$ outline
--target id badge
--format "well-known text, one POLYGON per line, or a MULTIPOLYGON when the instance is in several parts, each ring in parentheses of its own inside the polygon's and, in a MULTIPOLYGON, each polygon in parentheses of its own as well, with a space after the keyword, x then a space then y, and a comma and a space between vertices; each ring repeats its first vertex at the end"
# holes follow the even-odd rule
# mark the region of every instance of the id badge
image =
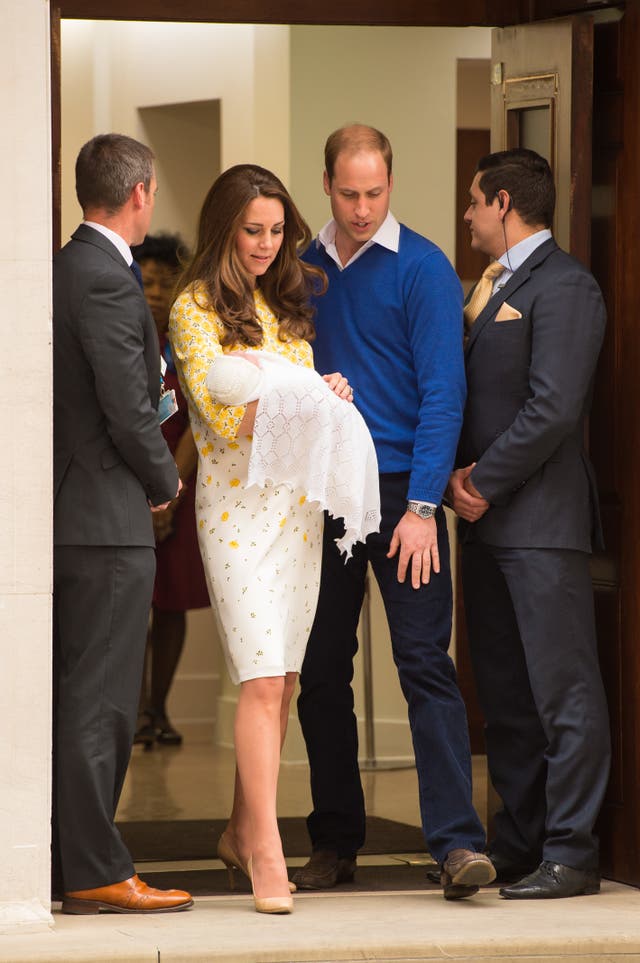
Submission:
POLYGON ((163 392, 159 400, 158 411, 159 423, 162 424, 169 418, 178 411, 178 406, 175 395, 175 390, 171 388, 171 390, 163 392))

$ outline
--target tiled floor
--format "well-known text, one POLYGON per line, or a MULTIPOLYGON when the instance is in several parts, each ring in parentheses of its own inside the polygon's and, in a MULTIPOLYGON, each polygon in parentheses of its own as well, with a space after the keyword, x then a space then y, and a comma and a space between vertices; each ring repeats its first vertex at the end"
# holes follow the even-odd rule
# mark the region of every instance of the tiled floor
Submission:
MULTIPOLYGON (((118 813, 118 820, 225 818, 230 811, 233 791, 234 757, 232 750, 186 739, 182 747, 157 747, 147 752, 135 746, 118 813)), ((389 818, 415 825, 420 825, 415 768, 362 772, 368 814, 389 818)), ((280 773, 278 811, 280 816, 306 816, 311 806, 307 765, 283 765, 280 773)), ((474 759, 475 794, 480 811, 484 811, 485 778, 484 757, 474 759)))

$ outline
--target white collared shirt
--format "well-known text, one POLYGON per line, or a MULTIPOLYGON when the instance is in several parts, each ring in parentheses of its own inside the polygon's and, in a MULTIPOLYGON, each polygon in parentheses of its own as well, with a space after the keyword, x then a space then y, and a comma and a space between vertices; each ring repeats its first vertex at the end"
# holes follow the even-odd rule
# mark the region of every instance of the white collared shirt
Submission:
POLYGON ((130 268, 133 261, 133 256, 130 248, 126 241, 118 234, 109 228, 99 223, 87 220, 86 219, 83 223, 99 232, 114 244, 114 245, 122 255, 126 263, 130 268))
POLYGON ((338 254, 335 240, 336 236, 336 221, 332 218, 318 233, 317 243, 323 245, 327 253, 335 262, 340 270, 349 266, 374 244, 378 244, 397 254, 399 246, 400 225, 389 210, 384 221, 375 234, 356 251, 347 263, 343 265, 338 254))
POLYGON ((499 262, 504 266, 504 270, 494 281, 492 294, 504 287, 512 275, 537 248, 552 236, 551 229, 544 229, 530 235, 509 249, 499 258, 499 262))

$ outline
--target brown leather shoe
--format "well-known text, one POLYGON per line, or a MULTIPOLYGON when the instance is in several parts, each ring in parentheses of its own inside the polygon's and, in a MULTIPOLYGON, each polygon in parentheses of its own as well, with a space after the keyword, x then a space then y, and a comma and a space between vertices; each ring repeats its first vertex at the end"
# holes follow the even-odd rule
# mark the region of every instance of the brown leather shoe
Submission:
POLYGON ((107 886, 65 893, 62 904, 62 912, 77 915, 88 915, 97 914, 101 911, 124 913, 146 913, 178 911, 190 908, 193 904, 193 899, 188 892, 175 889, 163 890, 151 888, 135 875, 125 881, 107 886))
POLYGON ((337 852, 332 850, 318 850, 313 852, 309 861, 294 874, 292 879, 299 889, 319 889, 332 888, 341 882, 352 881, 357 865, 355 859, 338 857, 337 852))
POLYGON ((441 872, 441 883, 443 887, 445 899, 450 900, 460 899, 473 895, 478 892, 479 886, 489 884, 495 879, 496 873, 495 868, 486 854, 464 849, 455 849, 448 853, 441 872))

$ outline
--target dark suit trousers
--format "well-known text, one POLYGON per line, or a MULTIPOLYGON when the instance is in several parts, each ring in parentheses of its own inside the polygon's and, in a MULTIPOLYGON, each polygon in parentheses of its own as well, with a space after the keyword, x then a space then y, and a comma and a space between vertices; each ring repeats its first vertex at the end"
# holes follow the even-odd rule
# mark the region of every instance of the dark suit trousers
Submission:
POLYGON ((608 780, 610 749, 608 714, 598 661, 588 554, 574 550, 497 548, 472 537, 463 543, 462 555, 465 607, 472 659, 481 707, 485 717, 488 763, 492 781, 505 806, 495 819, 494 851, 519 861, 546 859, 583 870, 598 866, 598 845, 592 829, 600 808, 608 780))
POLYGON ((398 558, 386 559, 393 530, 405 511, 408 474, 381 474, 381 532, 369 536, 365 545, 358 543, 346 565, 333 540, 344 532, 341 523, 325 515, 324 547, 319 602, 301 673, 298 710, 310 762, 313 810, 307 821, 313 849, 336 849, 340 856, 353 856, 363 844, 365 836, 365 807, 358 765, 358 740, 352 688, 353 659, 357 650, 356 630, 362 603, 368 560, 372 566, 384 602, 399 679, 407 702, 418 776, 421 815, 426 842, 433 856, 441 862, 450 850, 459 847, 483 849, 484 832, 472 805, 470 758, 466 713, 456 682, 455 669, 447 651, 450 643, 452 600, 448 541, 443 510, 437 512, 441 572, 418 590, 397 581, 398 558))
POLYGON ((125 880, 135 873, 131 858, 113 823, 130 756, 139 700, 146 635, 155 568, 155 555, 152 547, 55 546, 54 557, 54 881, 65 891, 98 887, 125 880))

